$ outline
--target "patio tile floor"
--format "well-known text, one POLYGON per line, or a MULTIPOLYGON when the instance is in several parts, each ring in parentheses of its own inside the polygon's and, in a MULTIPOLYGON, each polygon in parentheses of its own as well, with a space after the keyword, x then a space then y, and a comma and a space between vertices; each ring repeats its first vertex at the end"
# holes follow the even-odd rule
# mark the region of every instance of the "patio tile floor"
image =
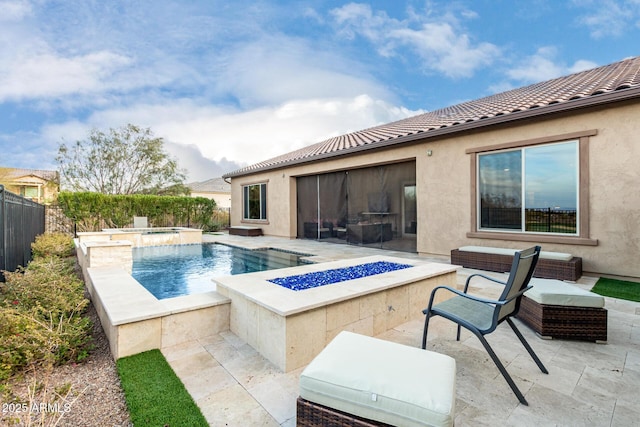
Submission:
MULTIPOLYGON (((464 330, 460 342, 455 341, 455 324, 436 317, 431 322, 427 349, 455 357, 457 364, 456 426, 627 426, 636 424, 640 418, 640 410, 637 406, 637 392, 640 386, 640 304, 607 298, 604 307, 608 309, 608 343, 602 344, 563 340, 542 340, 527 327, 516 321, 520 329, 549 370, 549 376, 541 373, 507 325, 502 325, 487 338, 529 402, 529 406, 521 405, 475 336, 464 330)), ((229 331, 161 350, 212 426, 295 426, 295 402, 298 395, 298 380, 303 368, 284 374, 235 335, 229 331)), ((206 236, 206 240, 218 240, 247 247, 274 247, 317 255, 319 259, 328 260, 380 254, 380 250, 310 241, 273 238, 217 235, 206 236)), ((413 321, 401 325, 379 336, 384 339, 416 347, 420 346, 423 321, 413 321)), ((476 285, 474 290, 488 297, 499 292, 495 284, 487 281, 476 285)), ((585 276, 577 284, 589 289, 598 278, 585 276)), ((458 275, 458 283, 462 284, 471 270, 461 269, 458 275)), ((416 253, 384 252, 390 256, 417 257, 416 253)), ((490 273, 496 277, 505 275, 490 273)))

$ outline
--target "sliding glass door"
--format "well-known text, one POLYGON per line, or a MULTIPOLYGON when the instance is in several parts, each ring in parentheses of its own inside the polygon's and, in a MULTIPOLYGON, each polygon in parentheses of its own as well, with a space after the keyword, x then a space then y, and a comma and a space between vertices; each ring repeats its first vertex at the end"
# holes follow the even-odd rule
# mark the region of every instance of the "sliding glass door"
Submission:
POLYGON ((415 189, 415 161, 342 171, 297 178, 297 199, 298 237, 312 239, 328 239, 333 242, 367 246, 415 252, 417 219, 415 189))

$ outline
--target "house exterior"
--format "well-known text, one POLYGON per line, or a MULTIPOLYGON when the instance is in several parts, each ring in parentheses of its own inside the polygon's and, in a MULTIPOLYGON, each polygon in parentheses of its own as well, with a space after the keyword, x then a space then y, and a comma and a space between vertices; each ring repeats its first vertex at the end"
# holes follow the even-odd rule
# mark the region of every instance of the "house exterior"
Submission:
POLYGON ((223 177, 231 180, 231 225, 259 225, 264 234, 292 238, 330 239, 337 242, 411 251, 426 255, 449 255, 451 250, 466 245, 489 246, 520 249, 538 244, 546 251, 569 253, 583 259, 584 272, 639 278, 640 266, 636 259, 640 251, 640 167, 640 56, 612 64, 425 113, 421 115, 340 136, 229 173, 223 177))
POLYGON ((0 184, 3 184, 7 190, 41 204, 49 204, 55 201, 60 189, 60 180, 58 171, 45 170, 23 169, 4 167, 0 167, 0 184))
POLYGON ((215 200, 217 207, 222 208, 231 208, 231 185, 223 180, 223 179, 219 177, 204 181, 193 183, 187 185, 191 192, 191 197, 202 197, 215 200))

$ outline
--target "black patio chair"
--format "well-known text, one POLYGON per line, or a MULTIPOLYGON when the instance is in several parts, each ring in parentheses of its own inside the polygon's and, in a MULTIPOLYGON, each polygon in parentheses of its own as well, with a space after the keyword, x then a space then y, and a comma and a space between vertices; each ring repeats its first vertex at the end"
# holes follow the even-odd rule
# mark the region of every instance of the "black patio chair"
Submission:
POLYGON ((509 325, 543 373, 548 374, 547 370, 513 322, 511 318, 518 313, 522 296, 530 288, 529 283, 535 268, 540 252, 540 247, 536 246, 516 253, 513 260, 508 280, 504 282, 481 274, 472 274, 467 278, 463 292, 447 286, 438 286, 432 291, 428 306, 423 312, 426 316, 422 345, 422 349, 426 349, 427 336, 429 321, 432 316, 438 315, 457 323, 457 340, 460 341, 460 331, 463 326, 476 335, 519 400, 523 405, 529 405, 524 397, 489 344, 484 336, 494 331, 499 324, 506 320, 509 325), (475 296, 467 293, 471 279, 475 277, 479 277, 505 285, 504 289, 497 301, 475 296), (453 297, 440 303, 433 305, 437 293, 441 291, 455 293, 453 297))

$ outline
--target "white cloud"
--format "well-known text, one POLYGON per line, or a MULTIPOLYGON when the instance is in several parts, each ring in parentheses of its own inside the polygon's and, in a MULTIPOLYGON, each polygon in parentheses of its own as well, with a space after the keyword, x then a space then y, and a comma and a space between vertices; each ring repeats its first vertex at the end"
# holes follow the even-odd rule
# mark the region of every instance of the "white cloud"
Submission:
POLYGON ((427 23, 419 30, 403 29, 392 31, 389 36, 404 45, 409 45, 422 60, 425 67, 436 70, 449 77, 470 77, 479 68, 490 65, 500 54, 500 48, 490 43, 481 43, 473 45, 468 35, 456 32, 455 28, 448 23, 427 23))
POLYGON ((587 70, 594 68, 598 66, 595 62, 587 60, 578 60, 571 66, 566 70, 570 73, 575 73, 587 70))
POLYGON ((572 65, 567 65, 557 58, 557 49, 553 47, 543 47, 538 49, 536 53, 524 59, 514 68, 507 71, 507 76, 511 79, 523 83, 533 83, 547 80, 573 73, 596 67, 598 65, 588 60, 578 60, 572 65))
MULTIPOLYGON (((371 76, 365 65, 337 50, 325 48, 321 41, 291 37, 278 33, 255 32, 250 39, 233 40, 214 49, 204 45, 193 47, 198 53, 175 51, 176 46, 156 42, 153 38, 127 41, 120 27, 109 33, 110 18, 96 23, 96 33, 110 34, 104 40, 95 38, 90 28, 75 28, 72 35, 36 30, 26 21, 8 31, 0 47, 16 45, 18 49, 0 49, 0 61, 12 66, 0 71, 0 101, 29 101, 29 106, 51 115, 46 124, 38 124, 31 139, 44 152, 55 152, 61 142, 71 143, 85 139, 92 128, 104 130, 130 123, 150 128, 157 136, 163 137, 174 152, 180 153, 179 146, 185 147, 180 160, 189 169, 191 179, 206 179, 221 168, 255 163, 337 135, 404 118, 421 112, 400 107, 395 93, 371 76), (85 114, 76 114, 76 110, 84 110, 85 114), (66 114, 58 114, 61 106, 66 114), (92 40, 85 44, 82 37, 92 40)), ((306 15, 319 23, 321 18, 307 11, 306 15)), ((188 32, 179 40, 194 40, 188 32)), ((124 16, 123 26, 131 25, 124 16)))
POLYGON ((18 21, 31 14, 32 10, 31 5, 26 1, 12 1, 9 0, 5 1, 0 1, 0 22, 5 22, 18 21))
POLYGON ((309 99, 339 96, 347 97, 365 93, 375 97, 391 98, 395 96, 373 79, 362 65, 338 53, 320 50, 309 42, 279 35, 262 37, 252 42, 235 49, 219 60, 225 64, 220 74, 216 76, 215 88, 218 93, 231 95, 245 108, 253 108, 264 105, 275 105, 294 99, 309 99))
POLYGON ((627 32, 630 26, 635 25, 640 28, 640 1, 636 0, 599 0, 595 1, 591 0, 574 0, 574 5, 579 8, 588 9, 587 13, 580 15, 577 19, 579 23, 589 27, 592 38, 599 39, 606 37, 619 37, 627 32))
MULTIPOLYGON (((370 5, 352 3, 331 11, 339 28, 339 33, 349 38, 361 36, 368 40, 374 45, 381 56, 390 57, 403 55, 403 49, 408 47, 414 55, 420 58, 424 69, 439 72, 448 77, 455 78, 472 76, 477 69, 490 65, 502 52, 496 45, 486 42, 475 43, 473 37, 462 29, 456 17, 451 14, 446 14, 436 17, 428 15, 421 16, 412 11, 410 20, 399 20, 391 18, 384 12, 374 12, 370 5)), ((475 19, 477 14, 464 10, 461 16, 466 19, 475 19)))
MULTIPOLYGON (((139 22, 121 12, 116 4, 111 11, 109 5, 97 4, 93 6, 69 1, 54 7, 46 3, 31 6, 25 2, 0 2, 0 21, 11 18, 11 22, 5 23, 0 29, 0 103, 7 101, 32 101, 40 108, 51 108, 51 104, 73 108, 86 108, 100 105, 105 99, 118 97, 119 101, 136 91, 169 87, 173 90, 202 82, 201 76, 184 57, 179 49, 190 42, 189 37, 175 32, 172 28, 164 27, 165 32, 159 31, 158 22, 148 19, 139 22), (179 46, 169 46, 169 37, 174 37, 173 43, 179 46), (158 31, 166 38, 158 41, 158 31), (151 27, 157 32, 144 33, 151 27), (59 22, 69 22, 63 26, 59 22), (171 30, 171 36, 165 34, 171 30)), ((200 24, 188 34, 196 39, 196 28, 200 37, 208 36, 201 29, 206 24, 200 24)), ((158 11, 158 19, 168 20, 158 11)), ((200 60, 196 55, 194 61, 200 60)))
POLYGON ((107 87, 119 84, 113 78, 113 74, 130 64, 130 59, 107 51, 102 51, 80 56, 65 58, 49 53, 30 55, 20 55, 14 62, 9 71, 0 75, 0 100, 16 100, 33 98, 62 96, 71 94, 103 92, 107 87))
MULTIPOLYGON (((127 108, 107 110, 95 113, 84 123, 76 121, 48 126, 43 132, 45 140, 60 142, 64 136, 66 143, 84 139, 91 128, 106 129, 130 123, 151 128, 155 135, 163 138, 172 144, 174 152, 180 153, 175 147, 184 146, 190 149, 188 164, 181 167, 204 167, 207 160, 230 166, 253 164, 335 136, 419 114, 424 111, 412 111, 366 95, 345 98, 320 98, 289 101, 276 106, 267 106, 245 111, 216 106, 200 105, 193 101, 185 99, 155 104, 139 104, 127 108), (204 159, 197 162, 193 147, 198 149, 204 159)), ((211 178, 210 171, 198 169, 190 171, 190 176, 198 180, 211 178)))
POLYGON ((276 106, 266 106, 246 111, 228 110, 217 107, 197 105, 188 100, 160 105, 138 105, 125 110, 114 110, 95 114, 90 121, 111 126, 118 125, 128 119, 133 123, 152 128, 157 135, 179 144, 190 144, 198 147, 206 158, 215 160, 228 159, 249 164, 282 154, 325 139, 329 137, 404 118, 421 112, 411 111, 365 95, 348 98, 326 98, 308 99, 286 102, 276 106))

